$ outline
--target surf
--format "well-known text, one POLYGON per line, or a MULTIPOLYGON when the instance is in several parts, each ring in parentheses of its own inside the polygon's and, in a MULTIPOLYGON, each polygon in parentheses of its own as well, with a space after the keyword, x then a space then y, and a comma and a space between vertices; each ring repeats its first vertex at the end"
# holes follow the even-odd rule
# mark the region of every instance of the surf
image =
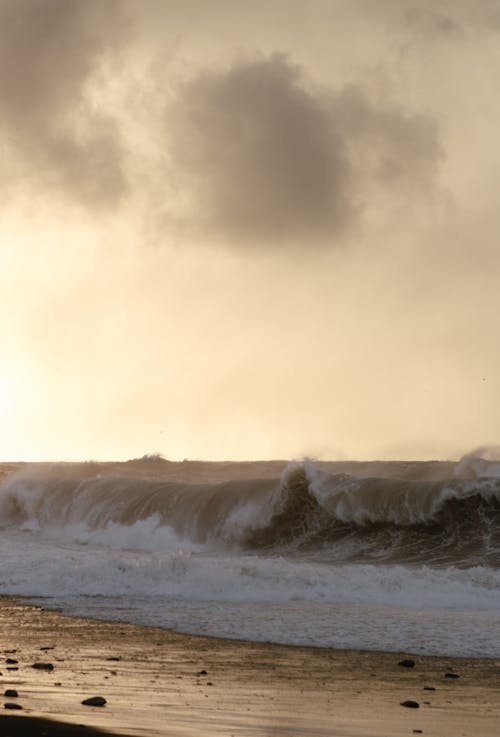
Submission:
POLYGON ((349 466, 308 461, 290 463, 220 464, 175 463, 147 459, 126 464, 29 464, 5 470, 0 486, 0 526, 36 530, 44 534, 80 539, 84 531, 104 545, 116 546, 118 539, 144 549, 138 530, 147 528, 159 547, 163 536, 166 549, 175 540, 216 549, 275 552, 318 551, 330 560, 351 561, 419 562, 434 565, 500 565, 500 479, 492 472, 471 479, 468 467, 462 477, 447 466, 407 465, 380 464, 349 466), (366 475, 373 471, 385 471, 385 476, 366 475))

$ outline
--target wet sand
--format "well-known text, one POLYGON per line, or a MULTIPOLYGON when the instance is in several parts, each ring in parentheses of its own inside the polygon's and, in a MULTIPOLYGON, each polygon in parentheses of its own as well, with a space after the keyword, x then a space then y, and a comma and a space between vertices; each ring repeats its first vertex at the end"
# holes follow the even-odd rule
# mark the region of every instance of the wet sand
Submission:
POLYGON ((18 692, 18 697, 4 697, 0 707, 0 735, 46 735, 50 737, 96 736, 105 732, 138 736, 171 735, 216 735, 288 737, 292 735, 354 737, 388 737, 421 733, 429 737, 497 737, 500 717, 500 661, 425 657, 399 654, 278 646, 175 634, 168 631, 124 624, 69 618, 6 598, 0 600, 0 663, 2 695, 8 688, 18 692), (101 695, 108 702, 102 707, 81 705, 83 699, 101 695), (406 668, 397 664, 404 658, 414 658, 415 668, 406 668), (417 701, 419 709, 400 706, 406 700, 417 701), (53 665, 53 669, 33 669, 36 662, 53 665), (4 709, 4 703, 19 703, 21 710, 4 709), (445 677, 446 672, 457 674, 458 678, 445 677))

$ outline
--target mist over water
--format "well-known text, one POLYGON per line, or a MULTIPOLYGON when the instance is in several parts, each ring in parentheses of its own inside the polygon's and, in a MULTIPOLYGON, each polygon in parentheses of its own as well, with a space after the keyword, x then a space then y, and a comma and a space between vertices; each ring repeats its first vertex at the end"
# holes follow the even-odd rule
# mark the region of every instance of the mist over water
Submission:
POLYGON ((155 456, 123 463, 2 464, 0 498, 1 547, 5 562, 1 593, 23 595, 67 611, 224 636, 302 644, 497 656, 500 619, 500 488, 498 463, 473 454, 459 462, 250 462, 246 463, 170 462, 155 456))

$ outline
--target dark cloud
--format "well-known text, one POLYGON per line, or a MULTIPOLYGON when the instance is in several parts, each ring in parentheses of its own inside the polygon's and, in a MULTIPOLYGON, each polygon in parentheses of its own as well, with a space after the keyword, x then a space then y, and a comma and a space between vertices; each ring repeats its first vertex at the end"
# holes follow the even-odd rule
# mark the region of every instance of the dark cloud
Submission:
POLYGON ((194 205, 201 218, 203 226, 208 226, 214 234, 232 240, 283 242, 307 237, 323 238, 343 231, 352 217, 353 204, 350 189, 350 165, 331 125, 328 111, 321 97, 308 91, 301 83, 299 70, 280 55, 266 59, 234 65, 228 71, 203 73, 184 88, 173 111, 168 112, 173 143, 172 156, 181 181, 194 198, 194 205))
POLYGON ((360 88, 345 88, 339 92, 315 88, 305 83, 301 70, 281 54, 267 58, 235 64, 227 70, 204 72, 182 88, 167 117, 173 167, 180 192, 190 204, 190 217, 208 236, 236 245, 270 246, 295 243, 330 244, 339 242, 358 222, 364 198, 374 183, 379 187, 417 189, 422 183, 430 187, 441 152, 436 127, 431 118, 407 114, 392 108, 373 105, 360 88))
POLYGON ((105 56, 116 48, 126 32, 126 23, 121 17, 121 4, 115 0, 67 0, 0 0, 0 125, 15 157, 22 162, 24 175, 38 183, 55 186, 90 205, 108 205, 117 201, 126 187, 121 165, 121 149, 114 125, 107 115, 91 110, 86 100, 87 87, 105 56))

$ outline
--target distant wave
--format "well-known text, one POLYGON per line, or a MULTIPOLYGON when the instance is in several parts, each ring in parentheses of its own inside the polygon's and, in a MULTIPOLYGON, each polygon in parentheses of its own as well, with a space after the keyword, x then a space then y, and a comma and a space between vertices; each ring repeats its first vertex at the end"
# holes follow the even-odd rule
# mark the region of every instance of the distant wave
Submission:
POLYGON ((463 464, 457 476, 455 465, 445 463, 397 464, 393 463, 347 464, 301 462, 287 465, 281 462, 234 464, 175 464, 154 457, 123 464, 12 464, 0 467, 0 523, 1 527, 40 531, 44 535, 90 540, 102 545, 144 548, 159 547, 183 540, 195 545, 270 553, 316 551, 332 560, 466 566, 481 565, 500 566, 500 482, 495 464, 474 462, 476 470, 471 474, 471 464, 463 464), (485 475, 477 477, 478 467, 485 475))

